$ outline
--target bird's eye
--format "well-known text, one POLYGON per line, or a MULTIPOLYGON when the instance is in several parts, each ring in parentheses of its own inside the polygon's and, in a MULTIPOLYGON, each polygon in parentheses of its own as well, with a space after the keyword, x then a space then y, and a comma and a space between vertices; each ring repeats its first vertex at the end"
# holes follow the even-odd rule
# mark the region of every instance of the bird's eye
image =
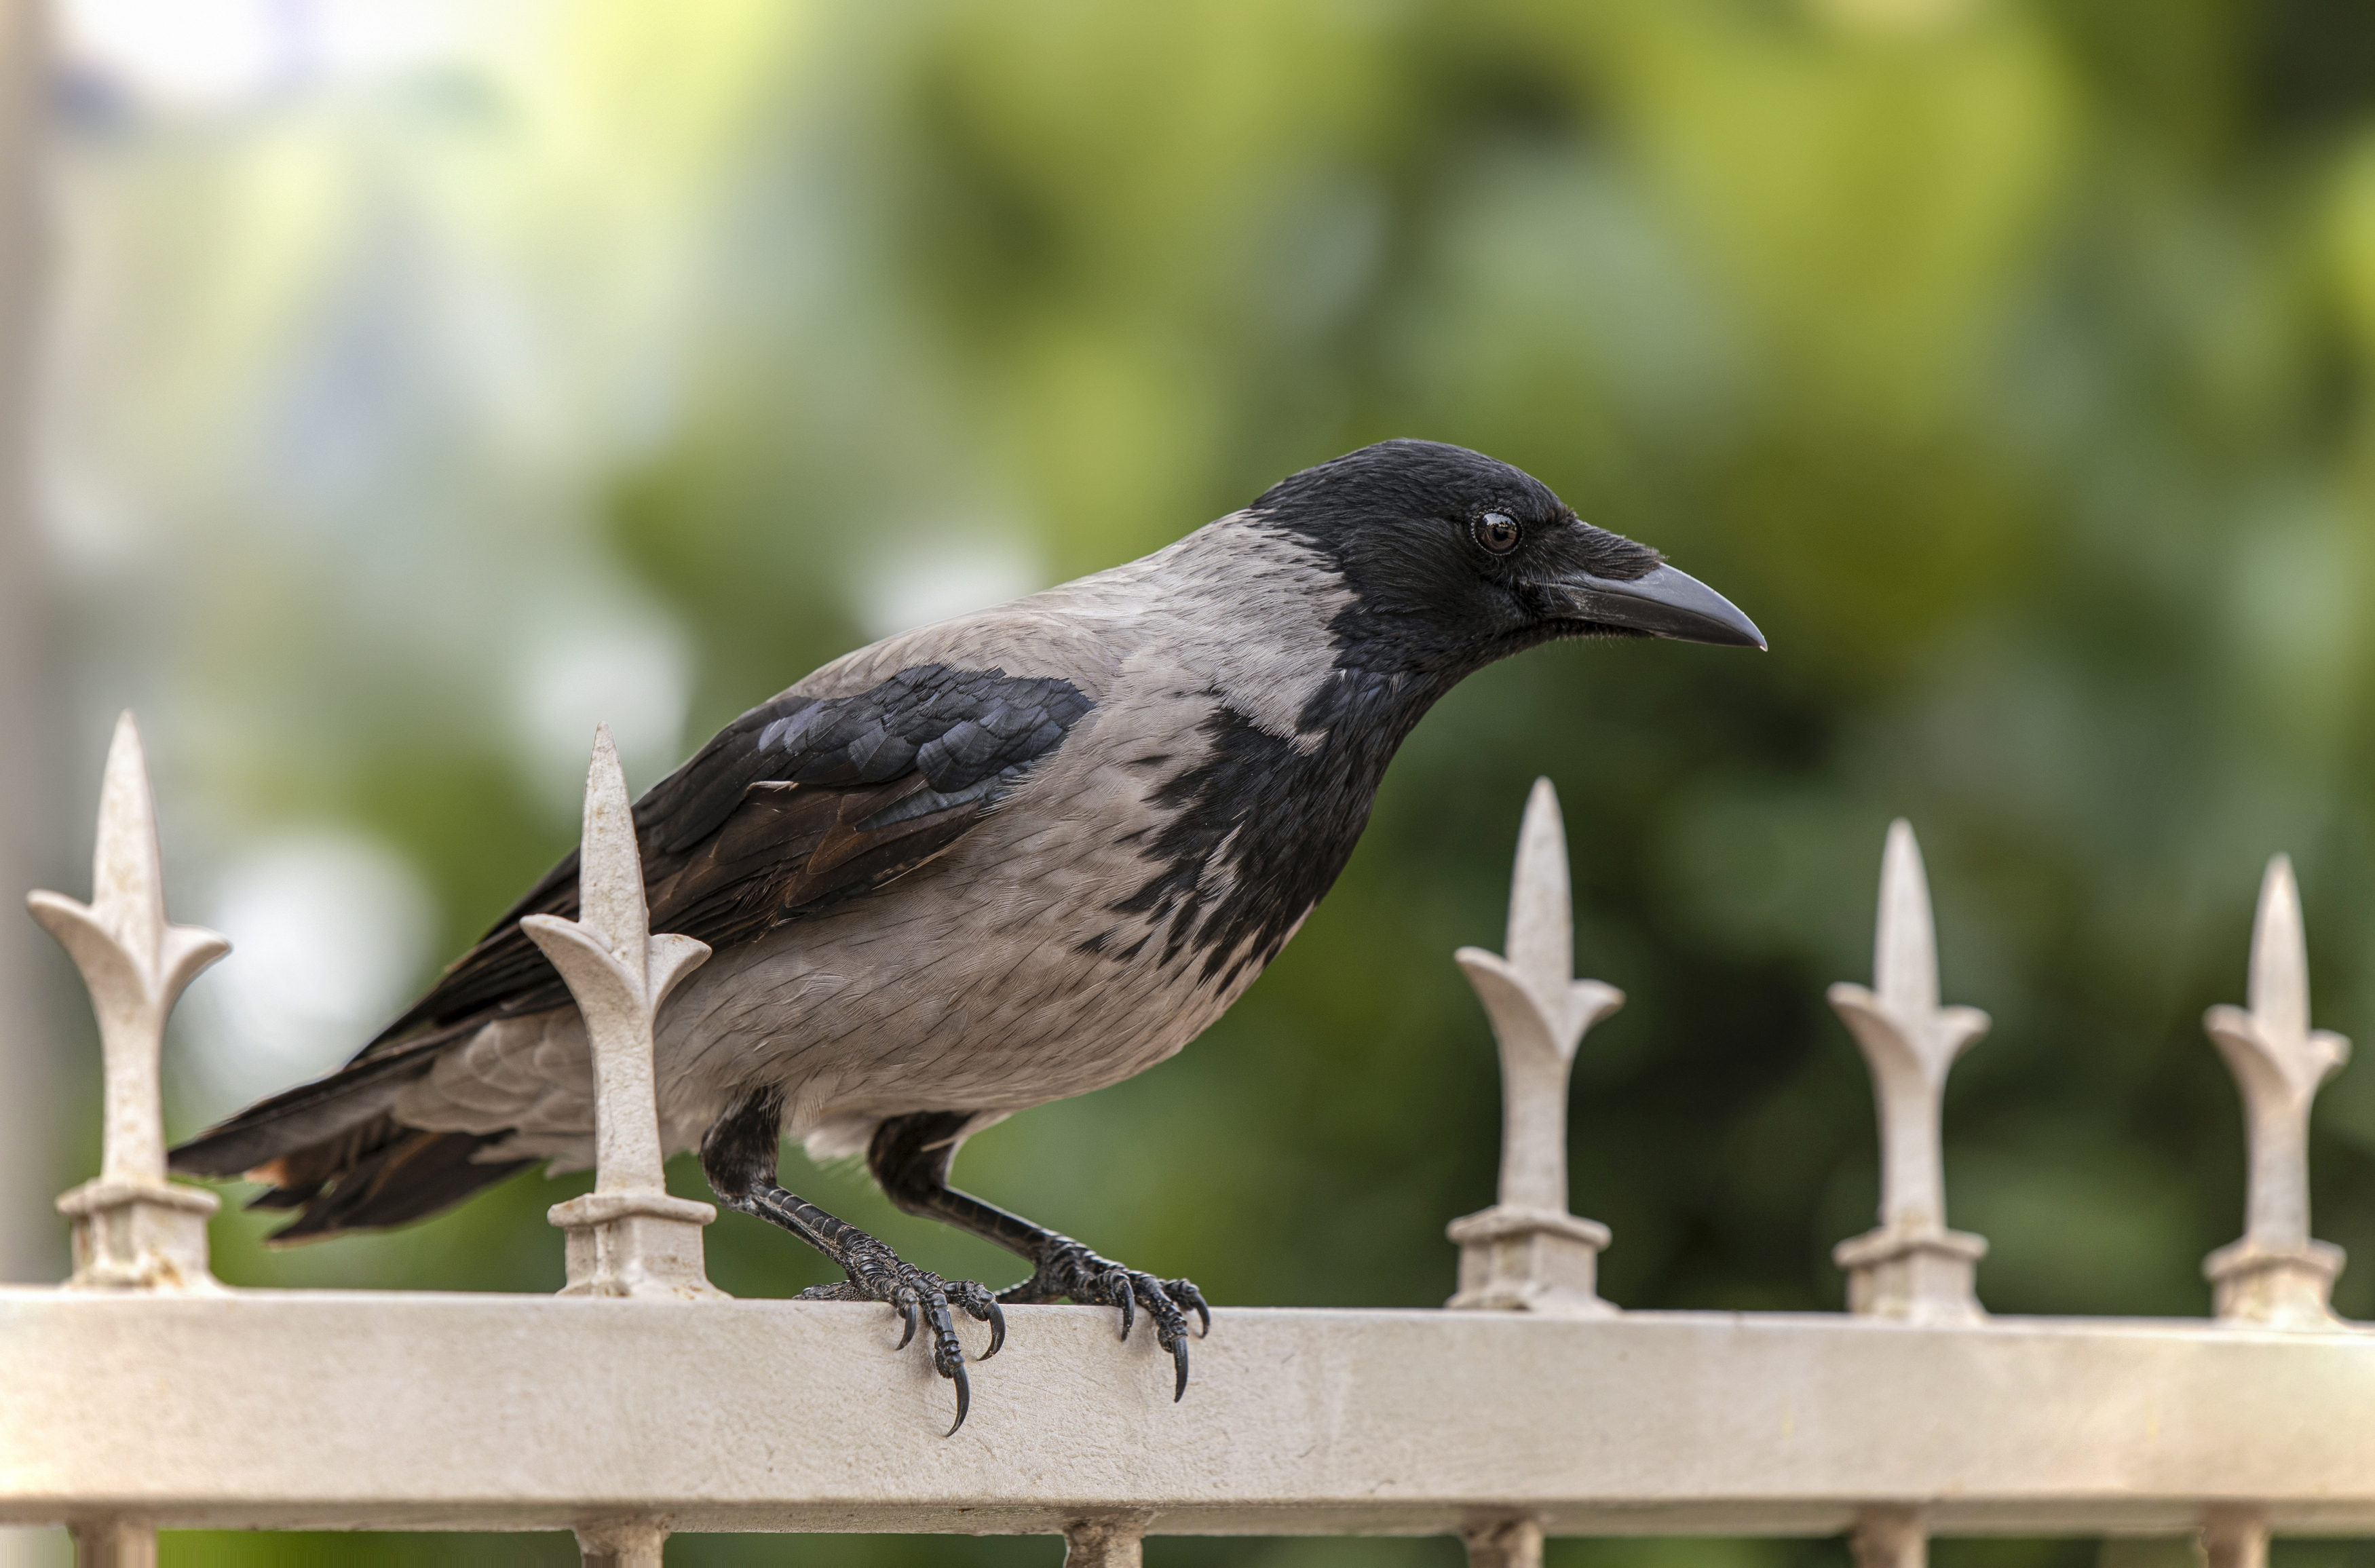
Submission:
POLYGON ((1497 513, 1486 513, 1479 519, 1474 529, 1475 538, 1486 550, 1496 555, 1506 555, 1517 547, 1521 537, 1520 525, 1507 515, 1497 513))

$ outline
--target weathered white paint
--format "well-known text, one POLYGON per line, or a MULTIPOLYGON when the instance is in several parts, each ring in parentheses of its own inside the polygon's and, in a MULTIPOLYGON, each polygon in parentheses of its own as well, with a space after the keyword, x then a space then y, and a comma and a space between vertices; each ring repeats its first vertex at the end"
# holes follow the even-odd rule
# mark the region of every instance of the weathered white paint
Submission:
POLYGON ((1876 1229, 1839 1244, 1834 1258, 1849 1276, 1849 1305, 1852 1312, 1924 1322, 1968 1322, 1982 1316, 1974 1288, 1974 1267, 1986 1250, 1983 1238, 1946 1229, 1941 1141, 1944 1085, 1954 1060, 1984 1035, 1991 1020, 1975 1008, 1941 1008, 1934 928, 1926 875, 1912 828, 1900 818, 1888 830, 1883 862, 1875 944, 1873 990, 1844 982, 1830 986, 1827 996, 1862 1051, 1873 1079, 1882 1146, 1880 1222, 1876 1229))
POLYGON ((219 1205, 212 1194, 166 1182, 160 1079, 162 1034, 167 1016, 188 982, 230 949, 227 938, 204 928, 172 925, 167 921, 153 802, 137 730, 128 711, 118 721, 105 766, 94 855, 93 898, 89 905, 48 890, 27 895, 31 914, 72 956, 86 981, 101 1035, 105 1088, 101 1175, 58 1198, 58 1208, 74 1220, 75 1285, 91 1289, 215 1289, 207 1267, 205 1220, 219 1205))
POLYGON ((560 972, 586 1022, 595 1083, 597 1182, 593 1192, 551 1207, 548 1218, 566 1232, 564 1295, 723 1297, 706 1279, 701 1232, 716 1218, 714 1206, 667 1195, 657 1116, 653 1049, 655 1014, 677 984, 709 957, 709 945, 682 935, 652 936, 630 798, 612 738, 605 725, 597 728, 585 792, 580 867, 580 921, 530 914, 520 924, 560 972))
POLYGON ((0 1523, 43 1523, 104 1512, 186 1526, 558 1528, 596 1517, 667 1516, 676 1530, 1044 1531, 1142 1510, 1152 1533, 1455 1533, 1481 1520, 1536 1516, 1551 1533, 1823 1534, 1845 1531, 1867 1507, 1916 1508, 1933 1533, 2190 1531, 2213 1503, 2252 1507, 2278 1532, 2375 1534, 2375 1336, 2178 1321, 1995 1318, 1982 1325, 1933 1326, 1833 1315, 1633 1313, 1593 1320, 1520 1313, 1222 1309, 1199 1350, 1197 1384, 1174 1406, 1147 1337, 1116 1339, 1109 1311, 1016 1307, 1005 1352, 976 1369, 973 1419, 945 1440, 945 1390, 924 1357, 894 1353, 896 1315, 864 1303, 583 1299, 418 1292, 256 1291, 213 1297, 9 1289, 0 1305, 0 1523))
POLYGON ((1569 1214, 1566 1166, 1566 1091, 1574 1056, 1586 1032, 1623 1004, 1623 993, 1599 981, 1574 979, 1571 902, 1567 850, 1554 789, 1547 778, 1535 781, 1524 813, 1512 884, 1505 956, 1464 947, 1454 955, 1489 1012, 1502 1068, 1505 1123, 1496 1206, 1453 1220, 1447 1233, 1461 1249, 1459 1289, 1448 1304, 1457 1309, 1509 1309, 1598 1315, 1616 1310, 1596 1293, 1596 1258, 1611 1239, 1606 1227, 1569 1214))
POLYGON ((2221 1004, 2206 1010, 2204 1026, 2232 1070, 2244 1100, 2250 1156, 2245 1234, 2204 1260, 2219 1318, 2281 1326, 2321 1326, 2334 1322, 2329 1292, 2345 1260, 2342 1248, 2310 1238, 2308 1150, 2310 1108, 2318 1088, 2347 1061, 2348 1040, 2310 1027, 2304 922, 2289 858, 2280 853, 2265 870, 2254 925, 2250 967, 2248 1011, 2221 1004))

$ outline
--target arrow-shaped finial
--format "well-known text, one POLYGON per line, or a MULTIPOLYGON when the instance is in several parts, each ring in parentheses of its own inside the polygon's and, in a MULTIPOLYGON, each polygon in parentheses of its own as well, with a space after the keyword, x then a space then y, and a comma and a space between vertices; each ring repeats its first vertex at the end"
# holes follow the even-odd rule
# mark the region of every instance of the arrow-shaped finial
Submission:
POLYGON ((188 982, 230 949, 225 937, 203 928, 173 925, 167 921, 156 819, 140 738, 130 712, 118 719, 104 770, 94 854, 93 895, 89 904, 45 890, 28 894, 30 913, 67 950, 84 977, 101 1034, 105 1103, 101 1174, 60 1197, 57 1208, 74 1220, 75 1284, 85 1288, 211 1290, 217 1288, 207 1271, 206 1221, 219 1205, 213 1195, 167 1182, 161 1112, 160 1054, 165 1020, 188 982))
POLYGON ((1916 836, 1908 821, 1897 818, 1889 827, 1885 845, 1875 931, 1873 987, 1840 983, 1829 987, 1828 998, 1854 1037, 1873 1076, 1882 1144, 1880 1226, 1840 1244, 1834 1256, 1849 1273, 1849 1303, 1859 1312, 1939 1321, 1967 1321, 1979 1315, 1970 1280, 1984 1242, 1944 1228, 1945 1197, 1941 1147, 1941 1111, 1945 1078, 1957 1056, 1984 1035, 1991 1020, 1977 1008, 1941 1006, 1935 930, 1926 874, 1916 836))
POLYGON ((101 1176, 162 1184, 165 1176, 159 1059, 165 1019, 181 992, 195 975, 230 950, 229 940, 209 929, 169 925, 166 916, 158 832, 142 745, 131 713, 118 719, 104 770, 94 854, 93 897, 89 905, 46 890, 27 895, 30 914, 74 957, 90 993, 101 1032, 107 1105, 101 1176))
POLYGON ((2272 856, 2264 873, 2255 917, 2248 980, 2249 1010, 2218 1005, 2205 1011, 2204 1026, 2236 1077, 2245 1105, 2250 1158, 2245 1236, 2204 1260, 2221 1316, 2288 1326, 2324 1326, 2333 1321, 2328 1301, 2331 1284, 2343 1266, 2341 1250, 2310 1236, 2307 1142, 2310 1110, 2318 1088, 2347 1060, 2348 1042, 2339 1034, 2311 1028, 2305 934, 2298 888, 2288 856, 2272 856))
POLYGON ((676 984, 710 956, 708 945, 681 934, 652 934, 632 809, 608 725, 597 727, 589 767, 579 853, 579 919, 538 914, 523 916, 520 925, 557 968, 576 1003, 586 1033, 595 1102, 596 1191, 552 1207, 548 1217, 567 1232, 565 1294, 716 1298, 703 1272, 700 1230, 715 1217, 713 1207, 666 1194, 654 1056, 656 1015, 676 984))
MULTIPOLYGON (((1559 1167, 1563 1170, 1565 1072, 1588 1028, 1623 1005, 1623 993, 1599 981, 1573 979, 1573 932, 1568 855, 1555 789, 1546 777, 1533 784, 1524 814, 1513 874, 1505 957, 1473 947, 1460 949, 1454 956, 1477 989, 1494 1022, 1506 1072, 1531 1076, 1518 1063, 1545 1049, 1557 1066, 1560 1135, 1559 1167)), ((1564 1174, 1554 1207, 1565 1208, 1564 1174)), ((1531 1202, 1548 1198, 1547 1192, 1535 1194, 1531 1202)))
POLYGON ((1462 1245, 1461 1287, 1453 1305, 1591 1313, 1612 1311, 1594 1292, 1595 1255, 1609 1240, 1604 1228, 1567 1213, 1566 1089, 1571 1063, 1585 1032, 1624 1003, 1623 993, 1601 982, 1573 978, 1573 928, 1567 853, 1555 792, 1547 778, 1535 782, 1523 816, 1512 882, 1505 956, 1464 947, 1454 955, 1487 1009, 1497 1043, 1504 1090, 1504 1137, 1497 1206, 1453 1222, 1451 1236, 1462 1245), (1522 1255, 1530 1261, 1512 1275, 1504 1265, 1522 1255), (1509 1244, 1518 1235, 1533 1239, 1531 1250, 1509 1244))

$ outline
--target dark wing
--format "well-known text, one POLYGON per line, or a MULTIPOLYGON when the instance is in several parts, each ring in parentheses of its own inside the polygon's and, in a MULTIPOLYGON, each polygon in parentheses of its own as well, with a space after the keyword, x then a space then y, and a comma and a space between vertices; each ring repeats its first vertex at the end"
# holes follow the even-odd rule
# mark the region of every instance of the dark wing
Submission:
MULTIPOLYGON (((904 670, 861 694, 829 699, 786 693, 741 715, 634 807, 653 931, 686 934, 722 949, 876 890, 949 849, 1046 756, 1093 704, 1068 680, 926 665, 904 670)), ((530 912, 573 917, 578 911, 577 855, 573 850, 446 973, 428 994, 336 1074, 260 1102, 172 1151, 173 1169, 197 1174, 229 1175, 328 1145, 380 1115, 440 1051, 492 1020, 559 1008, 571 999, 560 977, 518 924, 530 912)))

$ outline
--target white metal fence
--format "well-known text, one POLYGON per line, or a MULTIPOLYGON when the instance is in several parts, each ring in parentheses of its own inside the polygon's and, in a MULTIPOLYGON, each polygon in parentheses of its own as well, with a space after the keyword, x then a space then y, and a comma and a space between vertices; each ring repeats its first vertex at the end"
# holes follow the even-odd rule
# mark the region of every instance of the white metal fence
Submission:
POLYGON ((2306 1149, 2310 1099, 2345 1055, 2342 1039, 2310 1028, 2299 901, 2282 856, 2267 868, 2252 944, 2248 1008, 2214 1008, 2204 1024, 2241 1086, 2251 1150, 2246 1233, 2207 1258, 2214 1321, 1990 1316, 1972 1286, 1984 1241, 1946 1228, 1939 1104, 1948 1068, 1988 1028, 1976 1009, 1941 1006, 1927 884, 1911 829, 1894 824, 1884 860, 1873 984, 1830 990, 1873 1070, 1884 1154, 1880 1224, 1836 1250, 1849 1280, 1848 1315, 1624 1312, 1597 1294, 1594 1266, 1609 1231, 1566 1210, 1566 1074, 1583 1033, 1624 999, 1611 985, 1573 978, 1566 855, 1554 796, 1538 784, 1521 830, 1506 952, 1458 954, 1493 1019, 1505 1080, 1499 1202, 1453 1223, 1460 1287, 1447 1312, 1217 1310, 1193 1398, 1176 1407, 1101 1310, 1018 1307, 998 1390, 954 1439, 937 1435, 938 1381, 922 1359, 881 1353, 895 1325, 872 1305, 727 1299, 705 1281, 701 1234, 715 1210, 662 1192, 649 1052, 652 1013, 702 945, 648 930, 625 790, 604 736, 587 788, 583 918, 534 931, 576 995, 595 1041, 599 1161, 595 1191, 550 1210, 569 1236, 561 1296, 226 1290, 207 1270, 211 1195, 166 1182, 158 1074, 162 1022, 182 988, 229 944, 167 920, 146 769, 128 714, 107 760, 90 904, 35 892, 32 913, 71 951, 89 985, 105 1050, 107 1126, 100 1174, 58 1200, 74 1225, 75 1275, 60 1288, 0 1288, 0 1524, 68 1523, 86 1563, 151 1562, 157 1527, 575 1529, 588 1562, 656 1564, 671 1530, 1062 1532, 1073 1563, 1137 1563, 1144 1534, 1459 1533, 1475 1564, 1536 1563, 1548 1534, 1815 1535, 1849 1531, 1866 1568, 1921 1563, 1930 1533, 2194 1533, 2211 1564, 2263 1563, 2270 1532, 2375 1534, 2375 1340, 2328 1306, 2342 1254, 2310 1235, 2306 1149))

